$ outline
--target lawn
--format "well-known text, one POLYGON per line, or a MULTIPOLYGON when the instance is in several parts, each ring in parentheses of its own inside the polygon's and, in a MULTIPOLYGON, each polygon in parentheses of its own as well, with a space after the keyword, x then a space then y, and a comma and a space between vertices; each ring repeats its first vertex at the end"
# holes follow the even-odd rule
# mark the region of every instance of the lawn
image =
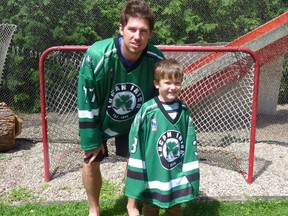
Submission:
MULTIPOLYGON (((227 201, 221 201, 210 199, 202 199, 202 198, 183 204, 184 216, 263 216, 280 216, 287 215, 288 205, 288 199, 259 200, 261 199, 247 200, 245 202, 227 201)), ((33 192, 24 188, 20 188, 16 190, 12 190, 12 192, 6 196, 0 204, 0 216, 20 216, 24 215, 39 216, 88 216, 88 206, 87 201, 52 203, 45 203, 33 200, 33 192)), ((127 216, 126 209, 126 205, 127 201, 126 197, 118 193, 114 193, 117 191, 117 186, 104 180, 101 192, 101 216, 127 216)), ((160 216, 165 215, 162 209, 160 216)))
MULTIPOLYGON (((274 216, 287 215, 288 204, 288 200, 282 199, 284 200, 272 200, 268 201, 260 200, 251 200, 243 202, 220 202, 216 200, 202 201, 204 200, 197 200, 184 205, 184 215, 187 216, 255 216, 267 216, 265 215, 274 216)), ((4 203, 0 203, 0 209, 1 215, 10 216, 32 215, 43 216, 63 216, 67 215, 74 216, 88 216, 88 207, 87 202, 81 202, 54 203, 48 204, 42 204, 38 203, 18 205, 9 205, 4 203)), ((124 197, 120 197, 115 200, 106 199, 101 201, 102 211, 102 216, 125 216, 127 215, 125 207, 126 205, 126 200, 124 197)), ((165 215, 163 210, 160 215, 165 215)))

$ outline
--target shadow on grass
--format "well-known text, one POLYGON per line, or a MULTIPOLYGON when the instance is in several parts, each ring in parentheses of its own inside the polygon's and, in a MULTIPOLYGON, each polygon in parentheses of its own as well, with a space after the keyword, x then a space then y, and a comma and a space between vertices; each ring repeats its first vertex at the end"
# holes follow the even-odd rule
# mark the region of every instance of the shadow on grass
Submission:
MULTIPOLYGON (((198 198, 198 199, 182 204, 183 210, 183 216, 220 216, 219 212, 220 202, 214 199, 208 198, 198 198)), ((114 200, 106 200, 102 202, 101 203, 102 212, 101 210, 101 216, 109 216, 113 215, 122 216, 127 216, 126 203, 127 205, 127 199, 124 195, 118 199, 114 200)), ((165 212, 162 208, 159 215, 161 216, 165 216, 165 212)), ((138 201, 138 205, 141 213, 142 204, 143 203, 138 201)))
POLYGON ((127 203, 127 199, 125 196, 121 196, 121 197, 116 199, 110 200, 108 200, 100 201, 101 209, 101 216, 110 216, 114 215, 121 216, 127 216, 127 212, 126 207, 127 203))
POLYGON ((217 216, 221 215, 219 213, 220 202, 214 199, 209 198, 198 198, 194 200, 183 204, 183 216, 217 216))
MULTIPOLYGON (((79 216, 84 216, 88 215, 88 205, 87 201, 83 201, 79 202, 75 202, 53 203, 40 204, 40 203, 17 205, 12 205, 0 203, 0 209, 1 215, 10 216, 18 215, 20 216, 25 215, 46 216, 60 216, 64 215, 79 216)), ((183 216, 220 216, 219 210, 220 211, 221 202, 214 199, 201 197, 203 198, 197 198, 196 200, 182 204, 183 210, 183 216)), ((127 216, 126 206, 127 202, 127 198, 124 196, 114 199, 105 199, 100 201, 101 209, 101 216, 127 216)), ((165 216, 165 210, 161 208, 159 216, 165 216)), ((142 206, 142 202, 138 202, 139 209, 141 210, 142 206)), ((228 213, 223 215, 229 215, 228 213)))

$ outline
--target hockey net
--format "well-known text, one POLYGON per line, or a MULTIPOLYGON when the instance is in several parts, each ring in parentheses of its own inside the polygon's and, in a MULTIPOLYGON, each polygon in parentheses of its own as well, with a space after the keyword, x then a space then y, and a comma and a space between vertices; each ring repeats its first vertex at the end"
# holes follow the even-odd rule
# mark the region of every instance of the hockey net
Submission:
POLYGON ((9 45, 12 38, 13 34, 16 29, 16 25, 10 24, 0 24, 0 85, 2 81, 2 76, 5 60, 9 45))
MULTIPOLYGON (((242 174, 248 183, 252 183, 253 179, 254 147, 255 143, 256 121, 258 86, 259 64, 254 52, 245 48, 221 47, 166 46, 159 46, 165 56, 177 59, 185 67, 185 74, 180 98, 187 104, 192 114, 196 130, 198 142, 198 151, 201 162, 234 170, 242 174)), ((77 77, 84 53, 88 47, 84 46, 63 46, 59 47, 52 47, 43 52, 39 61, 42 123, 45 179, 47 182, 54 176, 71 170, 82 165, 82 155, 79 144, 78 131, 77 102, 77 77)))

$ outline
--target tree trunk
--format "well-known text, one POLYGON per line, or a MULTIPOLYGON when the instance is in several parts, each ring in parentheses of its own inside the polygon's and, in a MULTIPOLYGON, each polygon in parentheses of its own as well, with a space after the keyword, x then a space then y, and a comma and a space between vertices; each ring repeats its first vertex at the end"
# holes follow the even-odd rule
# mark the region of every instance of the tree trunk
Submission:
POLYGON ((12 111, 8 108, 6 104, 2 102, 1 104, 0 102, 0 152, 12 149, 15 147, 15 122, 16 118, 12 111))

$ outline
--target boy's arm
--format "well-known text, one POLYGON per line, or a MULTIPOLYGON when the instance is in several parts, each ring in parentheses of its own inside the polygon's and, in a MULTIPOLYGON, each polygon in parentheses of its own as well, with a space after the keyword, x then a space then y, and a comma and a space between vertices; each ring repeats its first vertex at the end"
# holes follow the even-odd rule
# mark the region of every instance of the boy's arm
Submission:
POLYGON ((131 127, 130 133, 129 136, 129 152, 130 156, 129 156, 127 176, 126 182, 125 195, 131 198, 140 199, 142 194, 145 190, 147 185, 146 182, 146 167, 143 148, 143 142, 142 144, 143 139, 141 137, 141 113, 140 115, 141 109, 140 111, 136 116, 131 127))
POLYGON ((199 193, 199 180, 200 176, 199 169, 199 161, 197 151, 197 143, 195 130, 193 125, 191 116, 189 114, 188 126, 187 131, 186 144, 185 155, 183 163, 183 167, 182 169, 189 182, 192 184, 194 190, 194 194, 196 197, 199 193))

